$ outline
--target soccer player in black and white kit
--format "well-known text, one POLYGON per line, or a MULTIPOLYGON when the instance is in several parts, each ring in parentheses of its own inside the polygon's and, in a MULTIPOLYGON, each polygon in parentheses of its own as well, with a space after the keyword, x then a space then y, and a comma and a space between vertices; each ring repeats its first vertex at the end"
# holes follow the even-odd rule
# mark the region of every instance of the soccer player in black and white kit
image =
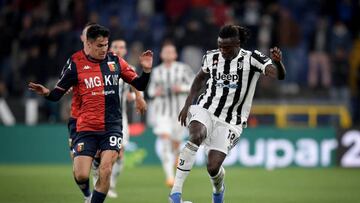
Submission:
POLYGON ((148 95, 154 99, 151 104, 152 110, 151 118, 154 123, 154 133, 158 136, 157 143, 159 143, 159 155, 166 177, 166 185, 171 188, 173 186, 175 175, 175 165, 179 154, 181 141, 185 139, 186 129, 177 122, 177 118, 190 90, 191 84, 195 75, 190 66, 184 63, 177 61, 177 53, 175 45, 170 42, 166 42, 162 47, 160 55, 162 62, 161 64, 154 68, 155 73, 151 76, 148 88, 148 95))
POLYGON ((176 173, 175 182, 170 194, 169 199, 170 203, 182 203, 181 197, 183 184, 194 164, 196 152, 201 144, 206 148, 208 158, 207 161, 207 168, 213 188, 212 203, 223 203, 224 199, 225 183, 224 185, 225 169, 221 166, 228 153, 237 143, 244 127, 246 127, 247 120, 251 107, 257 81, 261 74, 282 80, 285 78, 286 71, 284 66, 281 61, 282 58, 280 49, 277 47, 270 49, 270 58, 257 51, 248 51, 241 48, 241 45, 245 43, 248 35, 247 29, 236 25, 226 25, 220 29, 219 35, 217 40, 219 49, 207 52, 203 59, 202 67, 194 80, 191 89, 184 106, 179 115, 179 120, 183 126, 188 124, 190 137, 186 145, 181 151, 176 173), (206 88, 205 92, 199 96, 201 90, 206 84, 206 88))

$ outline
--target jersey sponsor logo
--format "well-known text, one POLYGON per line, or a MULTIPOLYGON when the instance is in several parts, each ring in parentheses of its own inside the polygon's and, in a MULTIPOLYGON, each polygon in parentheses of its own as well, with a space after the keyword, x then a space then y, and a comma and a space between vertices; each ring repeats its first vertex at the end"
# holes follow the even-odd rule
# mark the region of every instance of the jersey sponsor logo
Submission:
POLYGON ((113 90, 105 90, 107 91, 103 90, 101 91, 95 91, 91 92, 91 95, 95 96, 96 95, 106 95, 104 96, 109 95, 117 93, 113 90))
POLYGON ((104 75, 104 79, 103 82, 99 76, 98 76, 86 78, 84 80, 85 84, 87 89, 90 89, 96 87, 105 86, 118 85, 118 75, 104 75))
POLYGON ((110 71, 113 72, 117 71, 116 70, 116 66, 114 61, 109 62, 107 63, 110 71))
POLYGON ((236 74, 223 74, 219 73, 213 78, 216 80, 230 81, 234 82, 238 80, 239 78, 240 77, 236 74))
POLYGON ((224 88, 237 89, 238 87, 238 85, 236 84, 228 84, 220 83, 216 83, 215 86, 219 88, 224 88))
POLYGON ((88 70, 92 68, 91 67, 87 65, 86 64, 83 68, 84 70, 88 70))

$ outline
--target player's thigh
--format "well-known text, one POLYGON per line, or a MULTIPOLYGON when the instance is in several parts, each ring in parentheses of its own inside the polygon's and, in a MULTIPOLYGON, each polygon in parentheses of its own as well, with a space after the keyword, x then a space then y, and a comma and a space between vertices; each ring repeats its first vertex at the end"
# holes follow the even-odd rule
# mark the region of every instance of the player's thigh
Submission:
POLYGON ((211 135, 206 141, 206 147, 208 151, 213 150, 219 151, 227 155, 232 148, 238 143, 240 136, 242 132, 242 128, 234 126, 232 126, 229 124, 225 124, 221 122, 216 122, 214 129, 211 135))
POLYGON ((88 156, 79 155, 74 158, 73 165, 73 170, 74 174, 77 179, 87 179, 89 175, 91 168, 91 166, 93 159, 92 157, 88 156))
POLYGON ((196 105, 192 105, 189 110, 188 117, 187 116, 190 140, 196 144, 200 144, 204 141, 206 137, 209 137, 212 133, 213 125, 213 121, 210 114, 204 109, 201 107, 196 105))
POLYGON ((100 169, 100 173, 111 173, 111 170, 114 163, 118 157, 118 152, 115 150, 103 150, 105 151, 101 151, 100 157, 101 155, 100 169))

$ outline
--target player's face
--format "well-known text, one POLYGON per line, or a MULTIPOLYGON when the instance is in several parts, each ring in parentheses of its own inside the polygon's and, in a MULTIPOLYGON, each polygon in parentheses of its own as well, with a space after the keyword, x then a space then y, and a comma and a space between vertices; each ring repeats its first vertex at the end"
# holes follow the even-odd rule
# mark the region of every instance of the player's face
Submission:
POLYGON ((89 47, 89 52, 90 56, 96 59, 101 60, 105 59, 108 49, 108 37, 101 37, 103 36, 96 38, 96 40, 88 40, 87 43, 89 47))
POLYGON ((165 45, 162 49, 161 54, 161 58, 163 61, 164 62, 172 62, 176 60, 177 56, 176 48, 172 45, 165 45))
POLYGON ((218 41, 218 47, 221 53, 223 58, 227 60, 231 60, 236 57, 240 49, 240 42, 238 38, 237 37, 227 38, 220 38, 219 36, 218 41))
POLYGON ((121 40, 116 40, 111 43, 110 51, 111 51, 117 55, 121 57, 124 57, 126 55, 127 51, 126 45, 125 41, 121 40))

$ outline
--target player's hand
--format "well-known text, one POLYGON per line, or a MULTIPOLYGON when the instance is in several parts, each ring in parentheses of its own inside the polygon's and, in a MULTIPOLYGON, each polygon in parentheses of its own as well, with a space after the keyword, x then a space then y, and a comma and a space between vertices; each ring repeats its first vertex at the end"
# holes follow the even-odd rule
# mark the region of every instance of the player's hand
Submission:
POLYGON ((43 96, 48 96, 50 94, 50 90, 43 86, 44 85, 33 83, 34 82, 30 82, 28 85, 28 89, 35 92, 40 95, 43 96))
POLYGON ((147 104, 145 100, 144 101, 143 97, 139 97, 141 98, 136 98, 135 102, 136 110, 137 113, 144 114, 146 112, 147 108, 147 104))
POLYGON ((135 97, 134 93, 130 92, 129 91, 126 95, 126 100, 128 101, 132 101, 136 98, 135 97))
POLYGON ((155 95, 156 97, 164 95, 164 91, 162 87, 157 87, 155 90, 155 95))
POLYGON ((173 93, 180 93, 182 90, 181 86, 177 85, 173 85, 171 89, 173 93))
POLYGON ((149 73, 151 72, 153 60, 153 52, 149 50, 148 50, 144 52, 143 52, 139 58, 140 64, 142 67, 144 72, 149 73))
POLYGON ((178 118, 178 120, 182 126, 186 126, 187 125, 186 121, 188 112, 189 106, 186 106, 186 104, 180 112, 178 118))
POLYGON ((270 55, 271 59, 275 62, 280 62, 282 59, 282 54, 281 50, 277 47, 273 47, 275 48, 271 48, 270 51, 270 55))

